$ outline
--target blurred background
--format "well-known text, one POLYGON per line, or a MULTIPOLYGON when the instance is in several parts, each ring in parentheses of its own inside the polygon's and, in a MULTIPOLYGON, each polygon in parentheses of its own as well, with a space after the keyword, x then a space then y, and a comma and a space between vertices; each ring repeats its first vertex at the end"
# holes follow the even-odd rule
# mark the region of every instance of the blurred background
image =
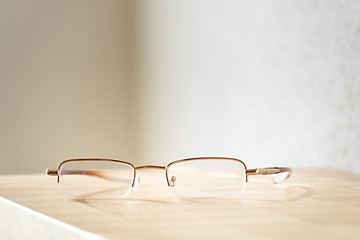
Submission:
POLYGON ((50 0, 24 1, 0 1, 0 174, 44 173, 45 168, 56 168, 63 159, 94 157, 121 159, 136 164, 165 164, 183 158, 205 156, 227 156, 241 159, 250 167, 282 166, 299 167, 328 166, 360 173, 360 2, 339 0, 247 1, 184 0, 180 1, 154 0, 132 1, 60 1, 50 0))

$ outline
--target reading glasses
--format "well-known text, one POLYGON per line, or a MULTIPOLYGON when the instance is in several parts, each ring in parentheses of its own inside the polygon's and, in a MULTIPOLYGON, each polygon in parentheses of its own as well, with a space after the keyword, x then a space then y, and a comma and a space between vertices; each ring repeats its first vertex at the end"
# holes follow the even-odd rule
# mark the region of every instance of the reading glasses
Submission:
POLYGON ((71 159, 61 162, 57 169, 46 169, 46 174, 50 176, 57 176, 57 182, 59 183, 61 191, 76 198, 87 199, 121 198, 126 196, 137 187, 139 176, 138 170, 143 169, 157 169, 165 171, 165 176, 168 187, 180 196, 200 198, 217 197, 233 195, 242 192, 245 188, 248 176, 251 175, 273 175, 274 183, 279 183, 290 177, 293 169, 286 167, 269 167, 263 168, 247 169, 245 164, 241 160, 233 158, 217 157, 202 157, 198 158, 192 158, 174 161, 165 166, 147 165, 135 167, 132 163, 119 160, 107 159, 71 159))

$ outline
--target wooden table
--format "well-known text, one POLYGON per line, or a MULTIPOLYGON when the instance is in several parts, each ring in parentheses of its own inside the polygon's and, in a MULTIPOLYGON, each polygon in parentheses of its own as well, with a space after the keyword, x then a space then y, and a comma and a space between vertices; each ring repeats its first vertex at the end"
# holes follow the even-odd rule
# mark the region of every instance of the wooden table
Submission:
POLYGON ((306 239, 360 239, 360 175, 339 170, 323 168, 312 168, 310 169, 295 169, 292 177, 283 183, 275 185, 268 176, 250 176, 246 191, 237 197, 210 199, 180 199, 168 189, 162 172, 154 170, 142 170, 140 182, 135 191, 123 199, 113 200, 76 200, 60 193, 55 179, 44 175, 0 176, 0 239, 172 239, 306 239))

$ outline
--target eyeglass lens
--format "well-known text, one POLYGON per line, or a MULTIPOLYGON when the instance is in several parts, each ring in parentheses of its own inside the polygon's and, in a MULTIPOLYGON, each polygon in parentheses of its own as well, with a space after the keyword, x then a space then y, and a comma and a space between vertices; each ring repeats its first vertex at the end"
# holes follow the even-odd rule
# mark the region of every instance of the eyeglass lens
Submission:
POLYGON ((69 195, 80 198, 108 198, 121 197, 127 195, 130 191, 132 186, 134 174, 134 170, 132 166, 124 163, 105 161, 95 161, 87 160, 85 161, 71 161, 63 164, 60 169, 59 180, 61 191, 69 195))
POLYGON ((193 160, 180 162, 170 165, 168 169, 168 179, 172 179, 173 189, 178 194, 185 197, 211 197, 231 195, 242 192, 245 186, 246 180, 246 170, 245 165, 241 162, 233 160, 221 159, 206 159, 202 160, 193 160))

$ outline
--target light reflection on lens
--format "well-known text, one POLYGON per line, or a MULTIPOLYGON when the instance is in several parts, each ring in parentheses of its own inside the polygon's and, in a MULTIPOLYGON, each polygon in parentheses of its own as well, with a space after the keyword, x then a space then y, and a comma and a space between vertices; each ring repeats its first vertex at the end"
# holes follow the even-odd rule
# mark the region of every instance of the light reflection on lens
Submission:
POLYGON ((131 165, 123 163, 111 161, 96 161, 87 160, 83 161, 70 161, 63 164, 60 169, 60 176, 59 181, 61 189, 66 194, 79 198, 113 198, 125 196, 130 192, 134 174, 134 170, 131 165))
POLYGON ((241 161, 233 159, 223 159, 209 158, 207 159, 199 159, 180 161, 169 165, 168 170, 168 179, 176 193, 185 197, 208 197, 227 196, 242 192, 244 190, 246 183, 246 167, 241 161))

